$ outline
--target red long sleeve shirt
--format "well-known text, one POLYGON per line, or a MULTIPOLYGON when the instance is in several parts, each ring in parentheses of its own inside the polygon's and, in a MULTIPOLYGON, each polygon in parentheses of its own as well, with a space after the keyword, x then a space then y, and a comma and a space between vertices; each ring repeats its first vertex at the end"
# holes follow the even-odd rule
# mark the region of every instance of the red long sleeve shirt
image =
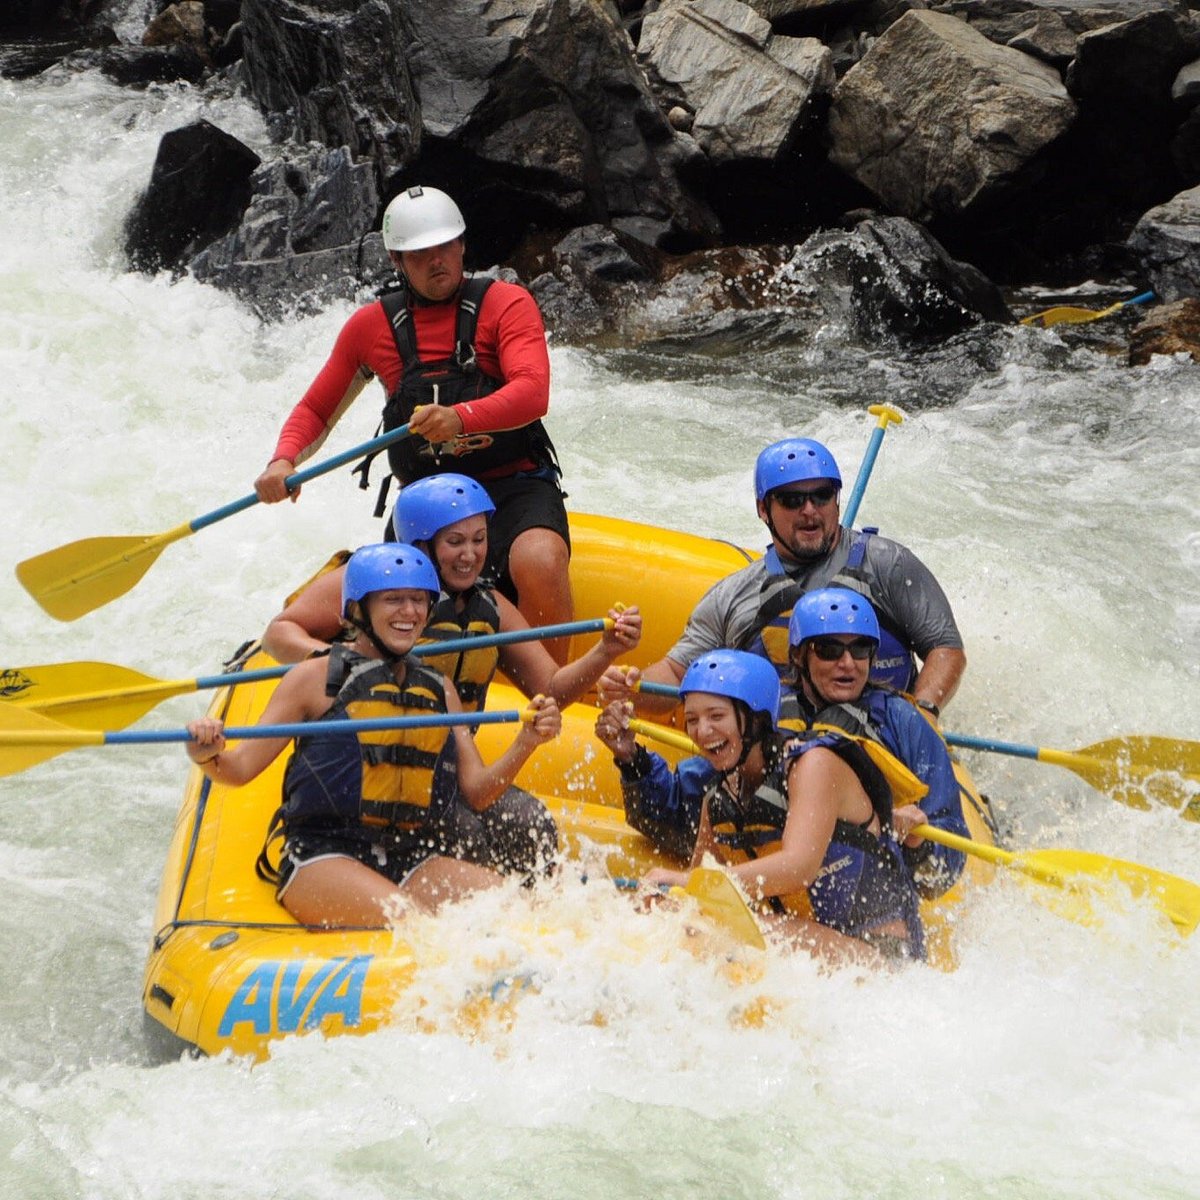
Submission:
MULTIPOLYGON (((542 319, 535 300, 524 287, 498 280, 487 289, 479 314, 475 341, 478 365, 485 374, 504 380, 504 385, 486 397, 454 405, 466 434, 518 428, 546 415, 549 404, 549 359, 542 319)), ((357 310, 343 326, 328 359, 283 426, 272 458, 299 464, 316 453, 326 436, 372 376, 379 378, 390 396, 400 381, 403 366, 382 304, 377 301, 357 310)), ((411 310, 419 357, 424 361, 448 358, 454 351, 458 296, 448 303, 415 305, 411 310)))

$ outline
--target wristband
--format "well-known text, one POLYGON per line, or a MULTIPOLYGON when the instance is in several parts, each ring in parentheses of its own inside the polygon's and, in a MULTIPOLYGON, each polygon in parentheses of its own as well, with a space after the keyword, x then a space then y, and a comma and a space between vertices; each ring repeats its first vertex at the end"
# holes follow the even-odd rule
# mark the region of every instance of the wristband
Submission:
POLYGON ((932 714, 936 719, 940 717, 940 707, 934 702, 922 699, 919 699, 914 702, 916 706, 932 714))

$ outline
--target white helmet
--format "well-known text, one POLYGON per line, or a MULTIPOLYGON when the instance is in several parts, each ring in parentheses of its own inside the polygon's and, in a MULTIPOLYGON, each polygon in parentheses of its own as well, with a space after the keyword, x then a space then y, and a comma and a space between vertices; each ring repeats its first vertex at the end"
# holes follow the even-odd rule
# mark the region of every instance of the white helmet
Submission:
POLYGON ((382 234, 385 247, 390 251, 412 251, 443 244, 461 236, 466 227, 461 211, 449 195, 437 189, 413 186, 400 193, 387 205, 382 222, 382 234))

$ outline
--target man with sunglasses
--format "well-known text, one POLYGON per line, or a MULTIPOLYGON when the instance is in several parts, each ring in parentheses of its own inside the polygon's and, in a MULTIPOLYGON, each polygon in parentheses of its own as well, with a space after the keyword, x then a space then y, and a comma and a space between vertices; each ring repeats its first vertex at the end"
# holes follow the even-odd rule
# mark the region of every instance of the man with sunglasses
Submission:
POLYGON ((963 814, 959 785, 945 744, 935 728, 909 700, 892 689, 869 683, 873 662, 880 645, 881 628, 871 604, 856 591, 833 587, 808 592, 797 601, 788 624, 789 661, 795 674, 782 702, 780 727, 801 730, 842 730, 861 743, 871 759, 880 758, 893 796, 892 827, 921 896, 931 898, 941 895, 962 873, 966 856, 933 843, 908 837, 908 832, 922 821, 964 837, 970 836, 963 814), (897 762, 914 778, 907 779, 894 767, 897 762), (888 755, 876 756, 873 747, 882 747, 888 755))
MULTIPOLYGON (((715 584, 702 598, 691 615, 682 635, 665 657, 644 670, 642 679, 677 686, 688 666, 701 654, 721 647, 754 651, 770 658, 782 675, 788 671, 788 621, 795 602, 808 591, 833 585, 847 586, 869 598, 880 620, 881 640, 871 678, 909 693, 935 716, 955 692, 966 664, 962 641, 947 597, 928 568, 907 548, 870 530, 855 531, 840 526, 841 473, 830 451, 817 440, 791 437, 768 446, 759 454, 754 475, 757 510, 773 539, 764 556, 715 584)), ((675 701, 631 691, 637 673, 611 667, 600 680, 601 700, 636 699, 639 709, 666 711, 675 701)))

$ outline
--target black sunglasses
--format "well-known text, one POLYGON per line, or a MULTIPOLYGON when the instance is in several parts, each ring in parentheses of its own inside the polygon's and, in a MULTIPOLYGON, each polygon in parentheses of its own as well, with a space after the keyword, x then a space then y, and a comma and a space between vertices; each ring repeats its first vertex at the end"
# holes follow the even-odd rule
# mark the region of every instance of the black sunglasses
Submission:
POLYGON ((864 637, 856 638, 847 643, 835 638, 814 638, 808 643, 817 657, 821 661, 830 663, 838 661, 847 651, 855 661, 863 661, 869 659, 876 649, 876 644, 873 640, 864 637))
POLYGON ((794 491, 776 490, 771 493, 771 497, 785 509, 794 510, 800 510, 810 501, 818 508, 822 508, 829 504, 835 497, 838 489, 832 485, 825 485, 814 489, 803 491, 794 491))

